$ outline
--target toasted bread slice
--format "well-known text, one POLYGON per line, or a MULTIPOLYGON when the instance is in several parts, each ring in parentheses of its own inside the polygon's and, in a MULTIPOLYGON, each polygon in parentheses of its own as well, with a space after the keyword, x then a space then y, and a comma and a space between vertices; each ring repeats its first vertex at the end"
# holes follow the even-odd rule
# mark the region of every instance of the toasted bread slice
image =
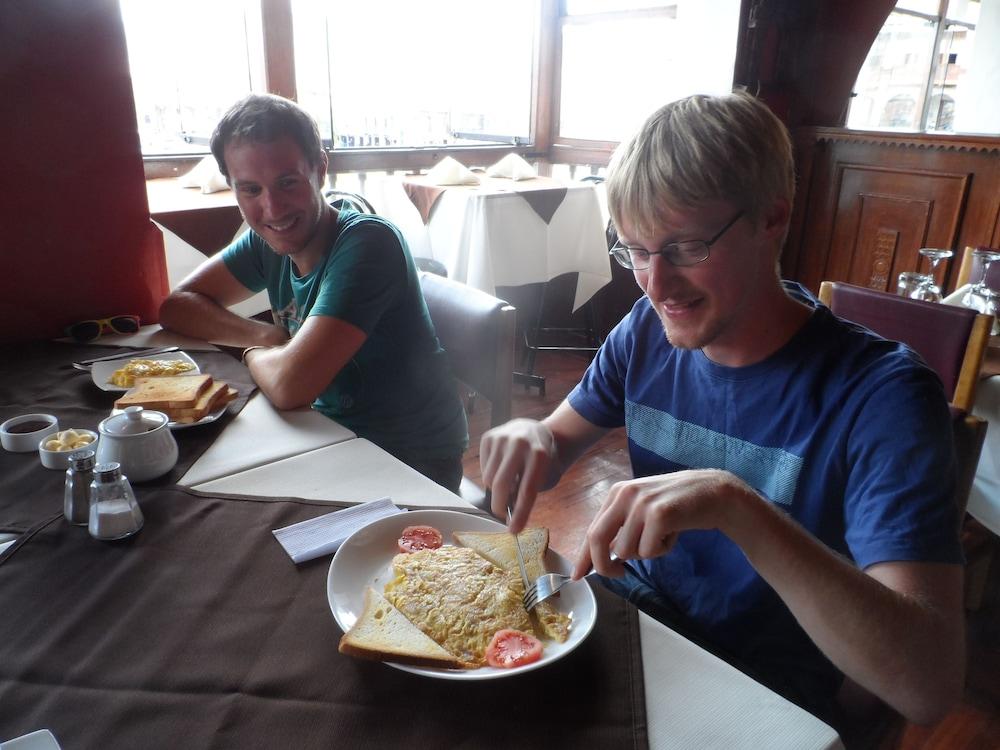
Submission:
MULTIPOLYGON (((454 532, 453 537, 458 544, 472 549, 495 565, 509 571, 517 573, 518 588, 521 592, 520 571, 513 536, 507 532, 454 532)), ((544 555, 548 548, 548 530, 542 526, 523 529, 518 535, 528 578, 532 581, 545 572, 544 555)), ((557 610, 551 601, 543 601, 529 613, 539 630, 548 638, 563 643, 569 636, 570 618, 557 610)))
MULTIPOLYGON (((454 532, 453 536, 456 542, 462 546, 469 547, 494 564, 506 570, 520 573, 517 557, 512 535, 506 532, 454 532)), ((544 557, 549 542, 548 529, 543 526, 523 529, 518 535, 528 577, 533 580, 545 572, 544 557)))
POLYGON ((166 411, 172 409, 194 407, 203 393, 212 385, 213 380, 210 374, 196 374, 143 378, 137 379, 135 385, 115 402, 115 407, 121 409, 136 405, 146 408, 166 411))
POLYGON ((418 666, 441 668, 462 668, 460 661, 417 627, 377 591, 369 586, 365 592, 365 603, 363 611, 355 623, 341 638, 338 649, 342 653, 362 658, 394 662, 418 666))
POLYGON ((181 422, 198 421, 211 412, 232 400, 228 392, 232 392, 235 397, 236 391, 228 386, 224 381, 215 381, 199 398, 193 407, 187 408, 171 408, 169 413, 173 421, 181 422))

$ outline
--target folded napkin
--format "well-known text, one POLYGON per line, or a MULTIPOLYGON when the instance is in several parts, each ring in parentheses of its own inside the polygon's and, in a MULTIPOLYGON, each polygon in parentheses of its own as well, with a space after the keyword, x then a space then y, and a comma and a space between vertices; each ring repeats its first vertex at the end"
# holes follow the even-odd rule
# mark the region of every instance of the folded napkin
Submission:
POLYGON ((426 177, 428 183, 435 185, 462 185, 477 184, 481 181, 473 172, 452 157, 446 156, 427 172, 426 177))
POLYGON ((507 155, 495 164, 489 167, 486 172, 487 176, 494 177, 508 178, 517 181, 536 178, 537 174, 530 164, 517 154, 512 153, 507 155))
POLYGON ((296 564, 335 552, 347 537, 355 531, 381 518, 405 512, 393 504, 390 498, 383 498, 333 512, 272 531, 275 537, 296 564))
POLYGON ((210 155, 205 157, 190 171, 179 178, 181 186, 187 188, 200 188, 202 194, 207 194, 228 189, 228 185, 224 177, 219 170, 214 156, 210 155))

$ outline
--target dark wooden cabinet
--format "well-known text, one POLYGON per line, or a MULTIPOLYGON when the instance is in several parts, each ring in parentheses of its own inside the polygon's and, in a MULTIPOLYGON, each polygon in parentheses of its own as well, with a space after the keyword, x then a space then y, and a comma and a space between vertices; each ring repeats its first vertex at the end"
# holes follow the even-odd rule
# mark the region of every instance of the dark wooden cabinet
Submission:
POLYGON ((1000 243, 1000 137, 876 133, 833 128, 804 128, 795 132, 796 157, 799 168, 799 187, 788 239, 782 260, 783 275, 800 281, 815 292, 823 279, 845 281, 866 287, 893 291, 900 271, 927 269, 927 262, 917 254, 920 247, 954 248, 956 256, 939 267, 938 282, 948 289, 953 289, 964 246, 1000 243))

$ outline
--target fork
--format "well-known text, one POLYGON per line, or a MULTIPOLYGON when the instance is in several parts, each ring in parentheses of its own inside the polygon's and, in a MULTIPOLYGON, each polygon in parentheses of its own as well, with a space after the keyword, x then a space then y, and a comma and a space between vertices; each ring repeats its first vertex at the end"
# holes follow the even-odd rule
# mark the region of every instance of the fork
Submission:
MULTIPOLYGON (((531 586, 527 588, 523 600, 523 604, 526 610, 530 611, 540 603, 554 595, 564 586, 573 580, 569 575, 549 572, 539 576, 531 586)), ((579 580, 589 577, 597 572, 594 567, 579 580)), ((610 552, 610 559, 615 562, 619 559, 615 552, 610 552)))

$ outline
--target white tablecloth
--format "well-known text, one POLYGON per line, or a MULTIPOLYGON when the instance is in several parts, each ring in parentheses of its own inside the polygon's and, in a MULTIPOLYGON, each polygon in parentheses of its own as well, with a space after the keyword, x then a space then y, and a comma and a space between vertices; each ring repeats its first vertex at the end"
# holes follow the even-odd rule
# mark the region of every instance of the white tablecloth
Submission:
POLYGON ((468 508, 455 495, 365 439, 357 438, 298 454, 245 471, 230 474, 207 482, 192 484, 192 488, 200 491, 268 496, 291 496, 308 499, 361 503, 388 496, 396 505, 468 508))
POLYGON ((603 216, 596 189, 592 183, 566 183, 566 196, 547 224, 516 191, 518 183, 512 182, 508 190, 462 186, 446 190, 438 199, 426 226, 397 178, 371 179, 366 183, 365 194, 377 212, 395 223, 403 233, 414 257, 428 257, 443 262, 450 277, 494 295, 498 287, 548 281, 564 273, 579 273, 574 303, 575 310, 611 280, 610 260, 607 249, 603 216))
MULTIPOLYGON (((194 487, 209 481, 266 465, 283 459, 356 438, 354 433, 320 413, 308 408, 285 411, 278 411, 258 390, 215 441, 189 469, 179 482, 185 486, 194 487)), ((258 488, 256 491, 246 490, 248 494, 269 495, 295 494, 287 492, 266 492, 258 488)))
POLYGON ((989 422, 977 472, 969 498, 967 510, 975 518, 994 533, 1000 535, 1000 376, 994 376, 979 382, 972 414, 989 422))

